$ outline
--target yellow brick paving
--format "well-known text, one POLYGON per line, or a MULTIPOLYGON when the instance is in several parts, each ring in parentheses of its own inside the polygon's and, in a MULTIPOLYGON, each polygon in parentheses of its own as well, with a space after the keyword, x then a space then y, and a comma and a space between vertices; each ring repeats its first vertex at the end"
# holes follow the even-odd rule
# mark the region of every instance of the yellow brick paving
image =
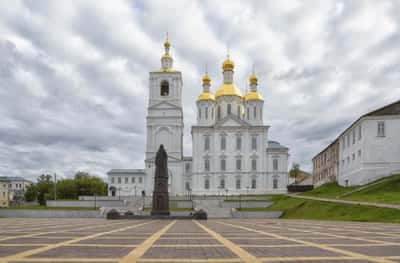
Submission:
POLYGON ((11 262, 127 262, 151 262, 155 263, 190 262, 196 263, 207 262, 223 263, 236 262, 326 262, 374 262, 389 263, 400 262, 400 225, 396 224, 289 220, 239 220, 177 221, 165 220, 153 221, 133 220, 109 221, 102 219, 5 219, 0 219, 0 263, 11 262), (98 249, 112 253, 110 258, 97 254, 98 249), (200 255, 209 249, 215 251, 207 256, 200 255), (371 255, 370 249, 380 255, 371 255), (165 253, 165 255, 154 257, 158 253, 165 253), (80 252, 73 257, 75 249, 80 252), (66 248, 68 252, 59 252, 66 248), (118 248, 120 252, 113 254, 118 248))

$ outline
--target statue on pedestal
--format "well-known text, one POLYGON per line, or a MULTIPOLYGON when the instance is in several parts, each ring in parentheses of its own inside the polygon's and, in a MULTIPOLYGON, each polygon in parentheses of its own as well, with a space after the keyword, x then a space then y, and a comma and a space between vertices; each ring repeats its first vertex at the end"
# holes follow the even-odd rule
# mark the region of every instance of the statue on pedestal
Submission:
POLYGON ((153 199, 152 206, 151 215, 170 215, 169 208, 168 182, 168 156, 165 150, 163 145, 161 144, 157 152, 155 162, 156 167, 155 174, 154 182, 153 199))

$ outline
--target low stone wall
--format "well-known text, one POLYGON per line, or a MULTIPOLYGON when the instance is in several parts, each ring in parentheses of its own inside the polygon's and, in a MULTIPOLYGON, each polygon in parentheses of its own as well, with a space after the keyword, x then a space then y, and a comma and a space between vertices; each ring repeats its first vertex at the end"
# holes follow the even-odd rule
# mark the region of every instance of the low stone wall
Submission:
POLYGON ((259 208, 268 207, 272 205, 274 203, 270 202, 245 202, 241 201, 243 202, 223 202, 223 207, 230 208, 259 208))
POLYGON ((176 203, 176 207, 179 208, 192 208, 193 206, 192 202, 190 201, 175 201, 176 203))
POLYGON ((75 210, 77 211, 71 210, 40 210, 18 209, 0 209, 0 217, 19 218, 101 218, 99 211, 92 210, 94 211, 75 210))
POLYGON ((281 217, 282 213, 281 211, 267 211, 253 212, 249 212, 235 211, 232 213, 232 217, 235 218, 255 218, 262 219, 260 218, 267 219, 276 219, 281 217))
POLYGON ((50 201, 50 200, 45 203, 49 207, 95 207, 96 204, 96 207, 123 207, 124 205, 124 201, 120 200, 112 200, 104 201, 104 200, 88 201, 73 200, 69 201, 50 201))

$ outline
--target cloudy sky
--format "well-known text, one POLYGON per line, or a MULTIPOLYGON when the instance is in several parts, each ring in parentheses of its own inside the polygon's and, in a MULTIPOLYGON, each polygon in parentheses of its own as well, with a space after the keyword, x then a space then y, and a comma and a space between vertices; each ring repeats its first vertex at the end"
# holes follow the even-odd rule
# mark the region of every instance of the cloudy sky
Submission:
POLYGON ((259 77, 259 87, 265 99, 264 122, 271 126, 270 138, 290 147, 291 161, 300 163, 303 169, 311 170, 311 158, 338 135, 347 126, 362 114, 400 98, 400 1, 294 1, 147 1, 30 1, 2 0, 0 4, 0 175, 22 176, 31 179, 44 172, 54 172, 66 177, 81 169, 102 176, 111 168, 143 168, 148 81, 148 72, 159 68, 166 31, 169 32, 175 67, 183 72, 184 89, 183 94, 185 133, 185 155, 191 155, 190 127, 195 121, 195 100, 201 89, 200 79, 207 63, 214 89, 221 81, 221 65, 229 45, 231 57, 236 63, 235 82, 244 91, 253 62, 259 77))

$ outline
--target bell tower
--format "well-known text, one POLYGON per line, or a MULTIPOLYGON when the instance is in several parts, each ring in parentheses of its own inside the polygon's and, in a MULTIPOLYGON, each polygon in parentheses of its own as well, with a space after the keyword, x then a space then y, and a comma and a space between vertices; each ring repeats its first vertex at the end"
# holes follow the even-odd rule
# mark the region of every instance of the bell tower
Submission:
POLYGON ((169 181, 169 188, 179 191, 181 188, 176 179, 183 170, 183 132, 184 126, 183 121, 182 98, 182 77, 181 72, 173 69, 173 58, 170 52, 171 45, 167 36, 164 46, 165 51, 161 59, 161 69, 150 72, 149 83, 149 95, 147 117, 146 119, 147 123, 146 154, 145 159, 146 171, 152 180, 148 180, 148 188, 153 188, 154 172, 154 162, 158 147, 162 144, 168 153, 169 181))

